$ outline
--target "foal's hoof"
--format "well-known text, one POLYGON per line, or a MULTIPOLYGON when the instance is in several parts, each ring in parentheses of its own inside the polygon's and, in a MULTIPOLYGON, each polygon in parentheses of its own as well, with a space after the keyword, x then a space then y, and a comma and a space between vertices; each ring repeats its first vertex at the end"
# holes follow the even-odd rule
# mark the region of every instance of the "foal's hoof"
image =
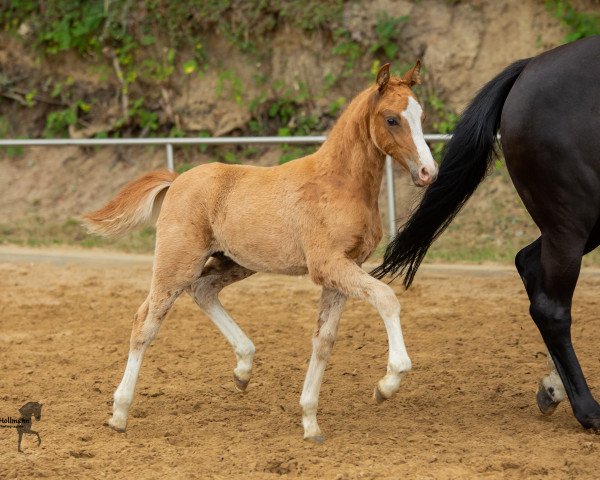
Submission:
POLYGON ((120 433, 124 433, 126 430, 126 423, 121 422, 117 421, 112 417, 111 416, 106 423, 107 426, 120 433))
POLYGON ((324 437, 321 435, 317 435, 313 436, 305 437, 304 440, 315 443, 316 444, 323 444, 324 442, 324 437))
POLYGON ((542 414, 549 415, 553 414, 557 407, 560 402, 555 401, 547 390, 542 383, 540 383, 536 397, 538 407, 542 414))
POLYGON ((385 397, 379 388, 379 386, 376 386, 374 390, 373 397, 378 405, 379 404, 380 404, 387 400, 387 397, 385 397))
POLYGON ((233 377, 235 386, 237 390, 241 392, 245 392, 249 382, 249 378, 248 380, 243 380, 239 379, 234 373, 233 377))

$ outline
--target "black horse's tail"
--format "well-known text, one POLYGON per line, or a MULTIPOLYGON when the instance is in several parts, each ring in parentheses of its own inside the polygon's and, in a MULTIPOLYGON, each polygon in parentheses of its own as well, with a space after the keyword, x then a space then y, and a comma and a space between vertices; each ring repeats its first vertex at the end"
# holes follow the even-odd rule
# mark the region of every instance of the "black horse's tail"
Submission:
POLYGON ((445 148, 437 180, 426 191, 418 207, 401 230, 387 247, 382 264, 370 272, 379 279, 388 274, 395 275, 404 275, 404 285, 408 288, 411 284, 418 269, 430 246, 447 227, 485 177, 493 158, 503 105, 514 83, 530 59, 523 59, 512 64, 484 86, 463 113, 457 125, 452 138, 445 148))

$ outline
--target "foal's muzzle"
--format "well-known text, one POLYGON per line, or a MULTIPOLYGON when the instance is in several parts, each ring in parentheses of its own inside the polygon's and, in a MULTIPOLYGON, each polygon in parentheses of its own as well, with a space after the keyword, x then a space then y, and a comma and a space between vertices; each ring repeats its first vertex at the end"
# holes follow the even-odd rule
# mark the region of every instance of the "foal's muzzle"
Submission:
POLYGON ((413 182, 416 186, 423 187, 427 186, 434 182, 437 178, 438 174, 438 168, 436 167, 421 166, 416 172, 411 169, 411 174, 413 182))

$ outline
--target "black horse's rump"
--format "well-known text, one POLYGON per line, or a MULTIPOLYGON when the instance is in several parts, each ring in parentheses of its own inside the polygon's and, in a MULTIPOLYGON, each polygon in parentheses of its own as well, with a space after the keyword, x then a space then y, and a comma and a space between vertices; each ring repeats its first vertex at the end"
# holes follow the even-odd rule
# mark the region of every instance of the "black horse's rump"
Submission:
POLYGON ((485 86, 466 109, 444 154, 437 182, 429 187, 415 212, 387 249, 382 265, 373 272, 379 276, 405 274, 404 284, 408 287, 432 242, 443 232, 483 179, 490 164, 498 130, 501 135, 501 142, 507 168, 517 192, 541 232, 541 236, 517 254, 515 262, 530 301, 530 313, 550 353, 551 374, 540 383, 537 399, 542 414, 550 414, 567 393, 575 416, 583 427, 600 430, 600 406, 590 392, 571 341, 571 311, 573 294, 580 272, 582 256, 600 245, 600 36, 593 36, 559 47, 527 60, 522 60, 511 65, 485 86))
POLYGON ((504 102, 514 83, 530 60, 526 59, 513 63, 483 87, 462 115, 453 134, 444 151, 437 181, 427 188, 419 206, 401 230, 387 247, 382 264, 373 270, 372 274, 378 278, 391 274, 395 276, 404 274, 404 285, 408 288, 411 284, 418 269, 430 246, 448 226, 484 178, 492 160, 504 102))

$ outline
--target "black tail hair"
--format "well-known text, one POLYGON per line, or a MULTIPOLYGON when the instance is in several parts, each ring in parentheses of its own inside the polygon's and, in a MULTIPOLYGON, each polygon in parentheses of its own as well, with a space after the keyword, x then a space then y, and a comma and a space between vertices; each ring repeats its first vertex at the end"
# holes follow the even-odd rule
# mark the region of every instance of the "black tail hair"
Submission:
POLYGON ((426 191, 418 207, 403 227, 387 247, 382 264, 370 273, 379 279, 390 273, 392 276, 404 275, 404 284, 406 288, 410 286, 419 267, 430 246, 448 226, 484 178, 492 161, 496 143, 496 135, 499 128, 503 105, 514 83, 530 59, 522 59, 510 65, 481 89, 462 115, 457 125, 452 138, 445 148, 437 180, 426 191))

